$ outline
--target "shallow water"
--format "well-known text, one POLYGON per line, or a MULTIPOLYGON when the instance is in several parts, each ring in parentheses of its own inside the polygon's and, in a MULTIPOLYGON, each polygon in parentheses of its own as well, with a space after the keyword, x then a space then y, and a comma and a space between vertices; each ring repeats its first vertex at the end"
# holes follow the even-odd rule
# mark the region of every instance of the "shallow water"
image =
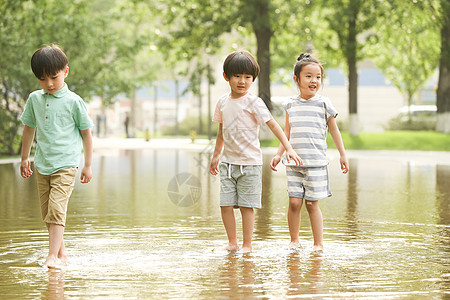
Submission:
MULTIPOLYGON (((65 238, 71 263, 59 269, 51 270, 41 267, 48 252, 48 235, 41 220, 34 176, 26 181, 19 176, 19 163, 0 164, 0 299, 186 299, 298 298, 339 299, 443 299, 450 296, 450 165, 413 159, 379 158, 374 154, 350 156, 351 173, 340 175, 336 153, 330 150, 330 173, 333 196, 320 202, 324 218, 324 236, 326 251, 321 255, 312 254, 312 237, 307 214, 302 211, 301 242, 303 248, 298 252, 288 251, 289 236, 286 218, 287 205, 286 180, 283 166, 276 174, 269 169, 270 154, 264 155, 263 187, 263 208, 256 212, 253 254, 212 253, 211 249, 226 244, 226 239, 218 205, 219 179, 207 174, 209 154, 195 150, 148 149, 144 150, 118 150, 95 156, 93 168, 94 180, 86 185, 77 183, 70 202, 65 238), (175 187, 185 181, 189 185, 180 185, 178 192, 175 187)), ((240 228, 240 216, 236 210, 240 228)))

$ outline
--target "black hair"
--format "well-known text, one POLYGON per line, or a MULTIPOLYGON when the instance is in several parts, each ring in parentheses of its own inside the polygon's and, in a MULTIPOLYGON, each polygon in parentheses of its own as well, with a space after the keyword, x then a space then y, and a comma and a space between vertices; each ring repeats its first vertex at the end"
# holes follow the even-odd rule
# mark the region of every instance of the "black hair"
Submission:
POLYGON ((241 51, 236 51, 229 54, 225 60, 223 67, 224 72, 227 78, 231 78, 234 74, 244 74, 253 75, 253 82, 259 74, 260 69, 259 65, 256 60, 250 52, 243 50, 239 50, 241 51))
POLYGON ((33 55, 31 59, 31 66, 33 73, 39 80, 45 76, 51 76, 56 74, 60 71, 66 68, 68 64, 68 59, 63 51, 58 45, 52 44, 52 45, 43 47, 37 50, 33 55))
POLYGON ((297 61, 295 65, 294 66, 294 75, 298 78, 303 67, 310 64, 316 64, 320 67, 322 76, 321 79, 323 81, 324 69, 322 65, 319 60, 314 57, 309 53, 301 53, 297 59, 297 61))

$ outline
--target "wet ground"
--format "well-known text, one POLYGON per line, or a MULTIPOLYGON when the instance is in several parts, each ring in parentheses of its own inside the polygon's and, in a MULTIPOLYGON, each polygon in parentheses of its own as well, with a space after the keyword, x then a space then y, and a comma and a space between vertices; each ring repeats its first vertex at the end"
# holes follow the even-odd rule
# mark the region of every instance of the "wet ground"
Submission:
MULTIPOLYGON (((71 263, 59 269, 49 271, 41 266, 48 252, 48 235, 40 219, 35 179, 22 179, 18 172, 19 164, 15 160, 0 165, 0 298, 5 299, 215 299, 240 299, 247 298, 278 299, 291 298, 344 299, 443 299, 450 296, 450 161, 448 153, 404 152, 349 152, 351 172, 343 176, 339 171, 337 152, 329 150, 332 197, 320 201, 324 219, 325 252, 321 255, 312 253, 312 238, 307 213, 302 213, 301 239, 302 249, 296 253, 288 249, 289 237, 286 216, 287 206, 286 179, 283 167, 275 174, 268 166, 274 150, 265 148, 263 178, 263 208, 256 212, 253 254, 212 253, 211 249, 226 243, 218 202, 219 179, 207 174, 211 147, 206 146, 158 145, 154 147, 132 147, 112 150, 110 145, 97 149, 93 166, 94 180, 86 185, 77 183, 70 202, 65 238, 71 263)), ((239 230, 241 224, 237 213, 239 230)))

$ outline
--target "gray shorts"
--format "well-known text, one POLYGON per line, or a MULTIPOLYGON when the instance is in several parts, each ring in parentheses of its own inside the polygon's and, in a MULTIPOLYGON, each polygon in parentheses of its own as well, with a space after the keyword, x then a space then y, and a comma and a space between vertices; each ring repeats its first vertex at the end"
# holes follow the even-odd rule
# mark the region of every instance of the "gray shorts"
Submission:
POLYGON ((286 170, 288 182, 288 193, 289 197, 294 197, 312 201, 319 200, 331 196, 332 194, 329 187, 328 168, 327 166, 319 167, 291 167, 287 166, 286 170))
POLYGON ((220 179, 220 206, 233 206, 236 208, 240 207, 261 208, 262 176, 262 165, 250 165, 246 166, 240 165, 234 165, 227 163, 220 163, 219 167, 220 179))

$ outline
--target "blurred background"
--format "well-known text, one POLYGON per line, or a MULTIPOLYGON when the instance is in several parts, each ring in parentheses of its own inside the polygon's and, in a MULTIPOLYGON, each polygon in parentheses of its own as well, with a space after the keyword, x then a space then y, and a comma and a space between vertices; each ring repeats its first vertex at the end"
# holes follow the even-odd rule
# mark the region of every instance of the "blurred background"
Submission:
POLYGON ((320 93, 330 98, 338 110, 340 128, 352 136, 359 136, 361 132, 383 132, 387 130, 410 130, 450 132, 450 3, 444 0, 385 1, 381 0, 220 0, 87 0, 67 1, 45 0, 32 1, 18 0, 0 0, 0 152, 3 156, 20 154, 22 124, 19 120, 29 93, 41 87, 29 68, 31 55, 41 46, 56 43, 64 49, 69 59, 70 72, 66 81, 69 87, 87 102, 90 115, 95 124, 94 135, 98 137, 188 136, 214 138, 218 127, 211 120, 218 97, 230 89, 222 76, 222 64, 227 54, 234 50, 247 49, 256 56, 262 72, 250 90, 262 98, 280 123, 285 124, 281 103, 298 92, 292 78, 293 66, 300 52, 312 52, 325 66, 324 84, 320 93))

